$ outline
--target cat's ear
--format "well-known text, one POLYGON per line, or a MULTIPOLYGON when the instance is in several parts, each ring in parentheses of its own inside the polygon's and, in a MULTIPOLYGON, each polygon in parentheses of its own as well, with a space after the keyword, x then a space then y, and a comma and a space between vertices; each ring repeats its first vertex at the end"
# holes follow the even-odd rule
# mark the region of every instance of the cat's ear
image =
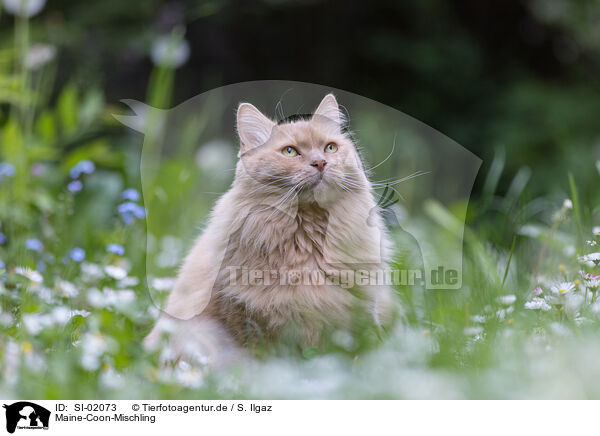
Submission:
POLYGON ((256 147, 264 144, 269 138, 275 123, 264 115, 254 106, 248 103, 241 103, 238 108, 237 115, 237 129, 241 143, 240 153, 242 153, 256 147))
POLYGON ((314 113, 313 117, 318 116, 325 117, 330 120, 341 126, 344 119, 343 115, 340 111, 338 103, 334 95, 330 93, 325 96, 314 113))

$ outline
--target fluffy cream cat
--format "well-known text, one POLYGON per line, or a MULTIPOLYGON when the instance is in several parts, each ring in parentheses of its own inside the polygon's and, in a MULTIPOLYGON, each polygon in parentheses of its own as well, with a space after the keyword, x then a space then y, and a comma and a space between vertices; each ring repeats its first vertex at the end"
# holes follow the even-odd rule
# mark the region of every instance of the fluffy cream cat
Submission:
POLYGON ((276 124, 249 103, 240 104, 237 114, 237 129, 240 139, 239 160, 231 189, 218 200, 205 229, 187 256, 166 306, 166 312, 145 341, 149 347, 156 347, 165 333, 169 333, 168 343, 175 356, 219 366, 249 347, 285 342, 298 347, 320 347, 330 332, 340 329, 353 331, 367 319, 377 329, 389 323, 395 314, 392 292, 388 286, 358 279, 357 275, 386 270, 390 244, 359 155, 344 125, 344 120, 335 97, 330 93, 322 101, 312 116, 289 118, 276 124))

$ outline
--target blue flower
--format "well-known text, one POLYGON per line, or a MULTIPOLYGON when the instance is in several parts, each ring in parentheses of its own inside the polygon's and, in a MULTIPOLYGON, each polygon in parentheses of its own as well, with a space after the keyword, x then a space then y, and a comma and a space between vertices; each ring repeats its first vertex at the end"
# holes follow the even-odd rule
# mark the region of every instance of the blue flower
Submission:
POLYGON ((43 245, 42 243, 39 239, 35 238, 29 238, 31 239, 27 239, 25 243, 26 249, 34 251, 41 252, 43 249, 43 245))
POLYGON ((131 188, 124 191, 123 190, 122 197, 123 199, 135 202, 139 200, 140 199, 140 195, 138 191, 135 189, 131 188))
POLYGON ((82 190, 83 186, 82 182, 78 180, 74 180, 68 184, 67 188, 70 192, 74 193, 78 192, 82 190))
POLYGON ((132 202, 126 202, 118 205, 118 212, 121 216, 126 225, 130 225, 134 222, 136 218, 141 219, 146 216, 146 212, 145 208, 136 204, 132 202))
POLYGON ((76 262, 80 262, 84 260, 86 255, 84 250, 82 248, 76 247, 69 251, 69 257, 76 262))
POLYGON ((70 171, 70 177, 74 179, 79 177, 82 174, 90 174, 94 172, 95 166, 93 162, 89 160, 82 160, 72 167, 70 171))
POLYGON ((6 244, 6 237, 4 233, 0 232, 0 245, 4 244, 5 242, 6 244))
POLYGON ((15 173, 15 169, 13 165, 7 162, 0 162, 0 181, 5 177, 13 177, 15 173))
POLYGON ((0 269, 5 269, 5 264, 1 259, 0 262, 0 269))
POLYGON ((117 255, 122 256, 125 252, 125 251, 124 247, 118 244, 114 243, 111 244, 110 244, 106 247, 106 251, 113 253, 117 255))

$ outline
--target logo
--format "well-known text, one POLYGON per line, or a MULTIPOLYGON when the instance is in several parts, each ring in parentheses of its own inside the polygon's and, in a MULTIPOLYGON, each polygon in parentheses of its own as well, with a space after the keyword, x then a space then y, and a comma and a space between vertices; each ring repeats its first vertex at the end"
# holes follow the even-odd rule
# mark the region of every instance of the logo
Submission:
POLYGON ((43 407, 31 402, 22 401, 7 405, 2 405, 6 410, 6 428, 9 433, 14 433, 16 429, 48 429, 51 412, 43 407))

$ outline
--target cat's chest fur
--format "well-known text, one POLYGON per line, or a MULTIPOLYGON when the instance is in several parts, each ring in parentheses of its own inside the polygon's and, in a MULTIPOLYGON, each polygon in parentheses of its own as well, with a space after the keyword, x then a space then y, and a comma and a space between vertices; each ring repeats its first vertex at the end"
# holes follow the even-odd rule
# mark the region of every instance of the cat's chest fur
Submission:
POLYGON ((310 344, 317 342, 322 330, 328 325, 344 325, 349 322, 351 310, 357 303, 356 297, 347 289, 327 283, 323 279, 340 265, 332 265, 327 258, 327 252, 333 250, 329 226, 332 217, 330 211, 313 203, 300 207, 292 214, 270 209, 256 208, 243 220, 241 225, 230 237, 219 282, 213 296, 212 309, 242 343, 248 340, 248 328, 260 330, 260 335, 269 337, 276 336, 288 327, 296 333, 301 343, 310 344))

